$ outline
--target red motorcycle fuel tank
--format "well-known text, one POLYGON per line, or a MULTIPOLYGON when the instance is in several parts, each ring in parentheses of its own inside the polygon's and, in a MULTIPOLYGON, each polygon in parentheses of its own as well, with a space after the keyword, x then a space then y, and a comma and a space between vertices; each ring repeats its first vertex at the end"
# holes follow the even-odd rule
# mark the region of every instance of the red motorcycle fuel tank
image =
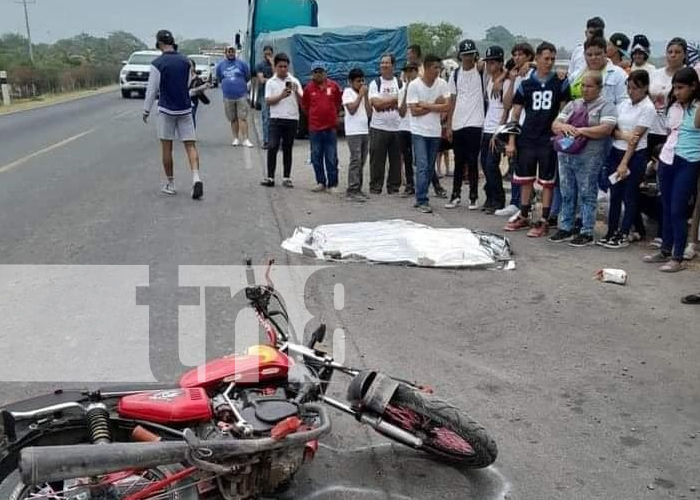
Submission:
POLYGON ((244 356, 233 356, 217 359, 184 374, 180 380, 180 386, 184 388, 199 387, 207 389, 213 388, 224 382, 232 382, 238 385, 256 385, 286 378, 290 367, 291 362, 287 355, 270 346, 261 345, 250 347, 244 356))
POLYGON ((210 421, 213 415, 210 402, 205 390, 201 388, 185 388, 155 391, 126 396, 121 399, 118 406, 118 412, 121 418, 138 419, 163 424, 168 424, 205 421, 210 421))

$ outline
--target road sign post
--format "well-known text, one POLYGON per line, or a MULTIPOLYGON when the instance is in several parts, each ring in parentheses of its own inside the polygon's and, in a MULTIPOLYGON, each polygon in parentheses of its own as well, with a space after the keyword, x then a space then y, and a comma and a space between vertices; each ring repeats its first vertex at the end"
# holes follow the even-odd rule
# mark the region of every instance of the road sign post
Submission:
POLYGON ((3 105, 8 106, 11 104, 10 88, 8 83, 7 72, 5 71, 0 71, 0 89, 1 87, 3 105))

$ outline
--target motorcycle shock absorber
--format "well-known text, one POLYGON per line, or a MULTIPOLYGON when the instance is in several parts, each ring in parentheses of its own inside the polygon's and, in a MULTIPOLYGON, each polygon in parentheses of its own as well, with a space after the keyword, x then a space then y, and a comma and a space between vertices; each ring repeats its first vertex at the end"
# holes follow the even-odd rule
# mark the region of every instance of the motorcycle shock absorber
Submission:
POLYGON ((109 413, 106 407, 103 403, 92 403, 87 407, 86 417, 89 435, 93 443, 98 444, 108 444, 112 442, 112 436, 109 421, 109 413))

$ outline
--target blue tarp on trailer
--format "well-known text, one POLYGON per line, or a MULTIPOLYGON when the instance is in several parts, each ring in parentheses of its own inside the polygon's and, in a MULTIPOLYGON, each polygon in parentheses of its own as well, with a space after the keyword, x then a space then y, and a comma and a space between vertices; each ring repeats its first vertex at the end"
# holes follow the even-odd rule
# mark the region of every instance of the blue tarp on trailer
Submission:
POLYGON ((396 69, 397 75, 405 63, 408 44, 408 34, 406 26, 393 29, 385 29, 361 27, 324 28, 299 27, 279 31, 259 34, 255 44, 255 58, 259 61, 264 45, 272 45, 276 53, 283 52, 287 53, 291 60, 293 74, 305 85, 311 78, 311 64, 315 61, 325 62, 329 77, 342 86, 346 86, 348 73, 352 68, 359 67, 364 71, 368 81, 379 76, 379 63, 383 54, 390 52, 394 54, 397 60, 396 69))

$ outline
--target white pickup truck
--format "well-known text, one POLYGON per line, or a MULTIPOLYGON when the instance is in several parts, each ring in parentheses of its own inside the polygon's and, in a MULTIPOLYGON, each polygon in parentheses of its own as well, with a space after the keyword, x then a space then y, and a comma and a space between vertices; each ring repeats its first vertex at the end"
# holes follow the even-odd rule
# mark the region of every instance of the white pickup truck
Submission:
POLYGON ((123 98, 130 98, 134 91, 138 92, 141 97, 145 97, 148 84, 151 62, 161 55, 161 51, 137 51, 132 53, 128 60, 123 62, 123 66, 120 72, 120 87, 123 98))

